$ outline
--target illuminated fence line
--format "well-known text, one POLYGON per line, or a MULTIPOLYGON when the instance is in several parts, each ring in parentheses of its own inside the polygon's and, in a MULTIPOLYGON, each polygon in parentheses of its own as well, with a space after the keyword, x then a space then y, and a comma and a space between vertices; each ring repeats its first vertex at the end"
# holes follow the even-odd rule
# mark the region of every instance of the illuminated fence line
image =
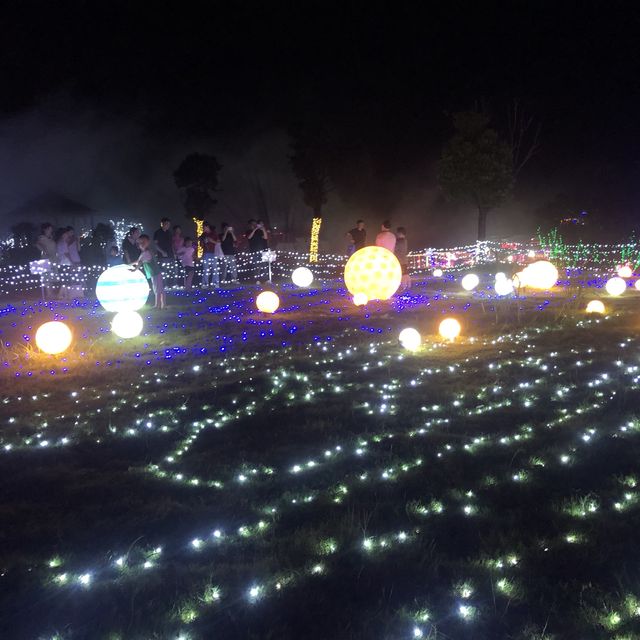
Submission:
MULTIPOLYGON (((560 255, 552 249, 544 249, 534 243, 483 242, 447 248, 426 248, 410 252, 408 256, 408 269, 411 274, 424 273, 437 268, 450 271, 456 271, 484 264, 499 263, 521 265, 536 257, 548 257, 568 268, 587 268, 607 265, 612 270, 616 265, 629 263, 633 267, 640 257, 640 248, 630 244, 591 244, 563 245, 560 255)), ((311 263, 311 254, 277 250, 272 252, 271 270, 272 280, 288 280, 293 269, 311 264, 316 280, 327 280, 341 278, 347 255, 318 253, 315 261, 311 263)), ((70 295, 79 295, 92 289, 104 266, 56 266, 51 278, 52 284, 68 288, 70 295)), ((0 295, 6 296, 12 294, 39 290, 42 285, 40 275, 31 273, 29 265, 0 267, 0 295)), ((268 280, 269 264, 258 254, 241 253, 236 256, 238 278, 245 283, 268 280)), ((182 283, 183 276, 182 269, 178 263, 172 263, 163 266, 164 277, 168 286, 176 286, 182 283)), ((197 277, 202 275, 202 265, 197 263, 196 270, 197 277)), ((223 268, 220 262, 219 271, 223 268)))

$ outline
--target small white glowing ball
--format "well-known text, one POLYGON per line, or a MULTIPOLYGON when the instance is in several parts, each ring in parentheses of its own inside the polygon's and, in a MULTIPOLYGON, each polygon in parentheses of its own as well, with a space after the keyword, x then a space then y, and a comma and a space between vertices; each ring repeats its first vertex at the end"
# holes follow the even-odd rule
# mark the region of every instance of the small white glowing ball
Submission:
POLYGON ((124 264, 108 268, 99 276, 96 286, 96 296, 101 305, 108 311, 112 312, 129 311, 135 311, 141 308, 146 303, 149 293, 149 286, 146 278, 140 270, 132 270, 130 266, 124 264))
POLYGON ((514 284, 512 280, 508 279, 504 276, 501 278, 496 277, 494 288, 497 295, 502 296, 510 295, 514 289, 514 284))
POLYGON ((503 272, 497 272, 495 275, 495 279, 497 280, 502 279, 506 279, 507 275, 503 272))
POLYGON ((619 296, 623 294, 626 289, 626 282, 621 278, 616 276, 611 278, 606 282, 605 287, 606 291, 612 296, 619 296))
POLYGON ((586 311, 587 313, 591 313, 604 314, 606 310, 604 305, 602 301, 598 300, 592 300, 587 304, 586 311))
POLYGON ((143 326, 143 319, 141 315, 135 311, 123 311, 116 314, 113 319, 111 324, 111 328, 114 333, 121 338, 128 339, 138 336, 142 332, 143 326))
POLYGON ((463 289, 467 291, 471 291, 477 287, 480 281, 478 276, 473 273, 469 273, 464 276, 461 281, 461 285, 463 289))
POLYGON ((636 279, 635 285, 634 285, 637 290, 640 290, 640 279, 638 279, 637 281, 636 279))
POLYGON ((620 278, 628 278, 632 277, 633 273, 632 268, 628 265, 623 265, 618 269, 617 274, 620 278))
POLYGON ((433 276, 437 278, 439 278, 443 276, 443 272, 442 269, 438 268, 437 268, 433 270, 433 276))
POLYGON ((259 311, 266 313, 274 313, 278 309, 280 302, 278 295, 272 291, 263 291, 257 296, 256 301, 256 305, 259 311))
POLYGON ((461 326, 459 322, 454 318, 446 318, 440 323, 439 328, 439 332, 442 337, 450 341, 454 341, 456 337, 458 337, 461 331, 461 326))
POLYGON ((35 336, 36 345, 43 352, 49 354, 58 354, 64 352, 70 345, 72 341, 72 333, 68 326, 64 323, 59 321, 53 321, 42 324, 37 330, 35 336))
POLYGON ((421 335, 416 329, 412 328, 406 328, 400 331, 399 337, 399 341, 402 346, 406 349, 411 351, 415 351, 419 349, 421 342, 421 335))
POLYGON ((311 285, 313 281, 313 273, 309 268, 305 267, 297 267, 292 273, 292 280, 295 285, 299 287, 307 287, 311 285))
POLYGON ((545 290, 551 289, 557 283, 558 277, 558 270, 553 264, 545 260, 540 260, 530 264, 523 270, 521 280, 521 286, 524 286, 536 289, 545 290))
POLYGON ((353 253, 345 265, 344 277, 346 287, 352 295, 364 293, 369 300, 387 300, 395 293, 401 284, 402 276, 401 266, 396 256, 386 248, 377 246, 367 246, 353 253))
POLYGON ((353 297, 353 301, 356 306, 362 306, 367 304, 368 302, 368 297, 363 293, 356 293, 353 297))

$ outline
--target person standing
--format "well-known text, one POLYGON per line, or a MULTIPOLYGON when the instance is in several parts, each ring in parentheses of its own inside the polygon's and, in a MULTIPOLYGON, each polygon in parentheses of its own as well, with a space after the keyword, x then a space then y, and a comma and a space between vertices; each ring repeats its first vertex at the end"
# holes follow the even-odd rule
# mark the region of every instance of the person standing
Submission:
POLYGON ((140 229, 137 227, 131 227, 122 242, 122 251, 124 264, 133 264, 139 258, 141 251, 138 245, 138 240, 140 236, 140 229))
POLYGON ((223 221, 221 229, 221 246, 223 254, 222 269, 222 282, 228 281, 226 277, 230 275, 231 282, 237 282, 236 244, 237 240, 232 227, 223 221))
POLYGON ((75 233, 74 227, 68 226, 67 230, 69 233, 67 241, 68 243, 68 247, 69 257, 72 265, 76 266, 80 266, 81 262, 79 248, 79 240, 75 233))
POLYGON ((405 290, 411 287, 411 279, 408 273, 408 247, 406 235, 406 231, 404 227, 398 227, 396 231, 396 235, 395 254, 401 266, 402 274, 401 288, 405 290))
POLYGON ((57 246, 53 237, 54 229, 50 223, 43 223, 41 226, 41 233, 36 242, 36 246, 41 252, 42 259, 48 260, 50 264, 49 270, 41 275, 41 279, 42 285, 45 289, 46 295, 53 296, 55 288, 54 284, 57 277, 57 246))
POLYGON ((71 233, 68 228, 64 228, 58 230, 57 251, 57 263, 64 266, 69 266, 72 264, 69 251, 69 239, 71 233))
POLYGON ((380 232, 376 235, 376 246, 385 248, 394 254, 396 242, 396 237, 390 229, 391 228, 390 221, 386 220, 382 223, 380 232))
MULTIPOLYGON (((155 247, 157 260, 162 270, 166 272, 171 269, 175 262, 175 256, 173 248, 173 235, 171 231, 170 219, 164 216, 160 222, 160 228, 154 232, 153 241, 155 247)), ((167 280, 167 286, 171 286, 171 276, 167 273, 166 282, 167 280)))
POLYGON ((207 288, 211 284, 214 289, 219 288, 219 272, 216 245, 219 245, 219 239, 215 231, 215 226, 211 225, 205 221, 203 227, 203 232, 199 239, 203 250, 203 255, 202 259, 203 265, 203 270, 202 287, 207 288))
POLYGON ((189 290, 191 289, 195 270, 194 265, 194 259, 195 247, 191 238, 189 237, 185 237, 182 246, 177 253, 184 271, 184 283, 185 289, 189 290))
POLYGON ((356 223, 356 226, 347 233, 348 240, 349 236, 353 244, 353 251, 356 251, 366 246, 366 231, 363 219, 359 219, 356 223))
POLYGON ((252 265, 252 275, 259 284, 261 277, 261 272, 262 252, 268 248, 268 237, 267 232, 262 222, 252 219, 248 221, 248 228, 245 234, 249 247, 250 257, 250 261, 252 265))
POLYGON ((148 235, 142 234, 139 238, 139 243, 141 251, 140 255, 136 261, 131 265, 132 269, 142 268, 145 275, 151 282, 155 298, 155 308, 160 309, 164 309, 166 305, 164 286, 162 272, 158 261, 151 246, 151 241, 148 235))

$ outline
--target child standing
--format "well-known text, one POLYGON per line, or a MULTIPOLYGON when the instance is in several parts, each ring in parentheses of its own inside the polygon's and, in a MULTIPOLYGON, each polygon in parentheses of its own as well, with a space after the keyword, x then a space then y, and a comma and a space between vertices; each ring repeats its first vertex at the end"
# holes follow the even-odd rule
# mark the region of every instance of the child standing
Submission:
POLYGON ((160 266, 151 248, 151 242, 148 235, 142 234, 139 238, 138 242, 141 252, 139 258, 131 265, 133 269, 142 267, 146 277, 151 281, 153 290, 155 297, 155 308, 160 309, 164 309, 166 305, 164 286, 162 274, 160 266))
POLYGON ((184 282, 185 289, 190 290, 192 287, 192 283, 194 275, 194 257, 195 247, 192 238, 188 237, 185 237, 182 245, 177 251, 177 255, 185 271, 184 282))
POLYGON ((118 249, 116 246, 112 246, 107 257, 107 266, 110 267, 119 265, 123 263, 122 259, 118 253, 118 249))

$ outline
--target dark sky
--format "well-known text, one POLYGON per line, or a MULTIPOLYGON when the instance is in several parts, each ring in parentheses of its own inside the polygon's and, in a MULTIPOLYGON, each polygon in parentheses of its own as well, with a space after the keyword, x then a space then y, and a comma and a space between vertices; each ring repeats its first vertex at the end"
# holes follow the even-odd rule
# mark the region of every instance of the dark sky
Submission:
MULTIPOLYGON (((237 158, 267 131, 286 131, 291 124, 305 119, 336 124, 347 156, 354 149, 365 149, 379 183, 381 200, 396 205, 410 181, 433 181, 433 163, 450 132, 449 113, 481 105, 494 116, 494 125, 501 127, 508 104, 517 98, 542 125, 542 150, 525 171, 518 186, 520 197, 541 203, 562 193, 575 205, 631 220, 637 215, 640 124, 639 11, 632 2, 441 2, 435 9, 430 3, 372 2, 183 2, 167 8, 163 3, 100 2, 4 3, 2 12, 3 36, 0 42, 0 118, 13 125, 26 115, 41 114, 49 127, 66 127, 89 112, 96 126, 117 123, 134 128, 152 151, 145 158, 179 141, 213 140, 237 158)), ((0 187, 0 206, 27 194, 28 181, 18 191, 0 187)), ((35 144, 23 128, 26 146, 35 144)), ((354 172, 361 157, 354 155, 354 172)))

